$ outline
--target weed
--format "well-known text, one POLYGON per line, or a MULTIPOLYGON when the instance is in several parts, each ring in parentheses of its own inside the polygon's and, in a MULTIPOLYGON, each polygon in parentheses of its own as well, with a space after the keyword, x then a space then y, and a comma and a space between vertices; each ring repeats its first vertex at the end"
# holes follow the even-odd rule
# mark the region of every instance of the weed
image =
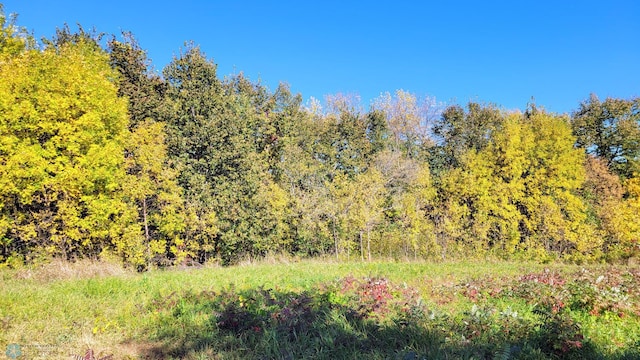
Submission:
POLYGON ((51 344, 51 357, 65 357, 78 348, 105 349, 116 358, 201 359, 205 358, 288 359, 299 358, 444 359, 448 358, 485 359, 569 359, 573 358, 640 359, 636 346, 640 343, 638 302, 640 298, 639 269, 596 266, 581 268, 556 264, 545 265, 502 263, 481 264, 453 263, 330 263, 300 261, 285 263, 253 263, 231 268, 216 267, 178 271, 163 270, 145 274, 97 274, 92 277, 66 275, 56 279, 31 272, 29 276, 16 276, 21 270, 11 270, 2 274, 3 285, 0 289, 0 346, 23 343, 26 350, 30 340, 51 344))
POLYGON ((89 348, 85 353, 83 356, 74 355, 73 358, 75 360, 112 360, 113 358, 113 354, 102 356, 96 356, 94 350, 89 348))

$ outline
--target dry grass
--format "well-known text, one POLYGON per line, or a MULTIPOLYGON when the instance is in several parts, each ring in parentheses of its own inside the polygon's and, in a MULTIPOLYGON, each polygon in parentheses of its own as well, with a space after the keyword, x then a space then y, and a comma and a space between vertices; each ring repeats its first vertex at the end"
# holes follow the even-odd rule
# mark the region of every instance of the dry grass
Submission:
POLYGON ((41 282, 48 282, 62 280, 70 280, 85 279, 115 276, 123 276, 132 272, 123 268, 120 263, 85 259, 72 262, 61 260, 53 260, 43 264, 21 269, 15 271, 14 278, 19 279, 29 279, 41 282))
POLYGON ((284 253, 269 253, 263 257, 257 258, 252 257, 248 256, 240 260, 236 265, 240 267, 247 266, 263 265, 265 264, 274 265, 278 265, 283 264, 288 265, 300 262, 301 258, 298 256, 293 255, 284 253))

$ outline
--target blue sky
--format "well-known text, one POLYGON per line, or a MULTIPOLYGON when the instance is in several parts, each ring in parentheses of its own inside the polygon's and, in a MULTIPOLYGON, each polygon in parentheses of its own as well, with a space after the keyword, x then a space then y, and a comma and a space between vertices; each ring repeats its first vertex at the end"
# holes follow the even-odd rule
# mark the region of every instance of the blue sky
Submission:
POLYGON ((307 99, 311 96, 323 100, 325 95, 340 93, 359 94, 365 107, 382 92, 402 89, 420 96, 435 96, 439 101, 464 104, 470 100, 495 103, 507 109, 524 108, 533 96, 538 105, 555 112, 570 112, 592 92, 603 98, 608 96, 626 98, 640 95, 640 0, 581 1, 393 1, 389 2, 307 1, 151 1, 119 0, 101 1, 1 0, 7 13, 18 13, 18 23, 34 33, 37 38, 50 36, 66 22, 74 28, 76 23, 108 33, 131 31, 152 60, 156 69, 161 70, 184 46, 185 41, 194 41, 218 66, 218 73, 221 77, 242 71, 252 80, 261 82, 273 90, 280 81, 285 82, 307 99))

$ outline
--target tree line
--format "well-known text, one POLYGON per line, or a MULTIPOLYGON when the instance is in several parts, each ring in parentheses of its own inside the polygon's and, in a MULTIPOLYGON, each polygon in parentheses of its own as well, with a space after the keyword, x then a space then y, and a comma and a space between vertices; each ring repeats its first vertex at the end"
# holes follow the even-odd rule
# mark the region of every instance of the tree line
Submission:
POLYGON ((54 257, 65 259, 115 257, 137 269, 195 261, 202 263, 212 260, 230 264, 247 257, 260 257, 271 253, 363 259, 378 257, 441 258, 487 255, 544 260, 559 258, 574 261, 618 261, 640 254, 640 98, 601 100, 593 94, 568 115, 554 114, 531 103, 524 112, 508 111, 491 104, 441 105, 432 98, 421 98, 402 90, 382 95, 366 110, 354 96, 336 95, 306 104, 283 83, 273 91, 241 74, 220 78, 215 63, 191 43, 158 74, 154 72, 145 52, 131 34, 109 36, 63 27, 51 38, 38 42, 11 18, 0 12, 0 263, 13 264, 54 257))

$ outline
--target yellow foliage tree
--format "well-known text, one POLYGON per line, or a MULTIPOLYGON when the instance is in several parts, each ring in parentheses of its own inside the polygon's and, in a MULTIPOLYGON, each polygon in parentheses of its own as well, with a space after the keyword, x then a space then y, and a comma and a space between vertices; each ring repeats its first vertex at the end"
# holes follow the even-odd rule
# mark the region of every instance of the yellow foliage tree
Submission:
POLYGON ((585 180, 584 161, 584 151, 574 148, 575 141, 567 119, 546 113, 526 114, 503 114, 503 120, 487 140, 487 146, 479 151, 470 149, 459 157, 460 166, 449 171, 441 177, 440 197, 448 201, 448 206, 440 205, 444 209, 451 209, 459 217, 452 222, 458 226, 451 229, 448 238, 464 248, 479 252, 494 249, 509 255, 517 251, 526 251, 537 257, 547 254, 585 257, 596 256, 602 244, 594 225, 588 221, 586 203, 580 196, 580 190, 585 180))
POLYGON ((2 216, 0 235, 8 245, 9 251, 28 255, 34 250, 68 258, 86 255, 96 255, 113 240, 120 238, 131 210, 122 200, 120 195, 125 175, 123 163, 124 144, 127 132, 126 100, 117 97, 116 75, 109 66, 107 55, 94 44, 81 41, 76 44, 64 44, 57 48, 48 48, 42 51, 28 49, 20 55, 5 60, 0 67, 0 111, 3 115, 0 121, 0 205, 2 216))
POLYGON ((123 244, 121 251, 129 252, 136 265, 148 265, 152 258, 159 255, 163 259, 172 258, 177 262, 183 261, 188 257, 195 258, 199 249, 198 245, 191 242, 185 242, 186 226, 188 222, 181 189, 176 182, 177 172, 167 162, 167 155, 165 141, 164 124, 148 119, 143 122, 139 122, 127 139, 127 155, 125 159, 127 175, 123 193, 133 207, 137 208, 139 216, 136 222, 142 229, 143 239, 135 237, 131 239, 133 243, 123 244))

